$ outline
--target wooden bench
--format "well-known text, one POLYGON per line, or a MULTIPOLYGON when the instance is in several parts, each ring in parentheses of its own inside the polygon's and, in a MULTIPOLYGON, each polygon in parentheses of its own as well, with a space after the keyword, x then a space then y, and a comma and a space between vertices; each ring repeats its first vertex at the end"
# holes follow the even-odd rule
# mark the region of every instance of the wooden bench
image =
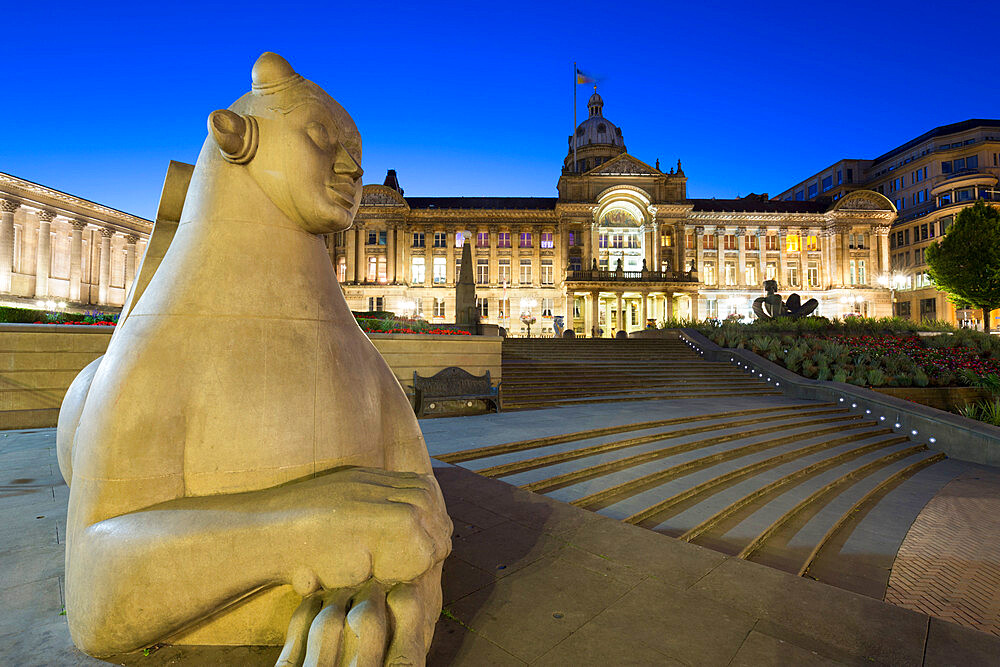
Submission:
POLYGON ((493 387, 491 383, 490 372, 486 371, 484 375, 476 376, 458 367, 448 367, 429 377, 424 377, 414 372, 413 386, 416 400, 416 413, 418 417, 424 416, 425 405, 436 401, 451 400, 482 400, 492 404, 496 412, 500 413, 500 386, 493 387))

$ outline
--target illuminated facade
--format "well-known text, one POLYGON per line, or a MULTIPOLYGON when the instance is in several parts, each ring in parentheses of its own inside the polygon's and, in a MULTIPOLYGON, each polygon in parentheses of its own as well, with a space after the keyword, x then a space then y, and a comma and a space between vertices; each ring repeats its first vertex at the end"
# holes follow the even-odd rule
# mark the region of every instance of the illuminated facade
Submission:
POLYGON ((881 317, 890 313, 890 293, 876 279, 889 269, 889 228, 897 213, 890 199, 873 191, 856 191, 836 200, 774 201, 761 194, 730 200, 686 198, 687 177, 680 163, 666 171, 628 155, 621 130, 603 116, 603 100, 595 93, 588 102, 590 113, 570 138, 556 197, 406 197, 392 170, 383 185, 367 185, 354 228, 328 238, 330 254, 349 303, 354 310, 387 310, 444 322, 454 320, 454 291, 464 239, 471 243, 481 320, 522 331, 521 314, 535 316, 543 333, 551 333, 557 316, 582 335, 611 335, 616 331, 642 329, 649 320, 723 318, 732 315, 751 317, 751 301, 761 295, 764 279, 777 279, 782 293, 798 292, 804 299, 816 297, 821 315, 841 316, 852 312, 881 317))
POLYGON ((40 301, 49 308, 56 302, 78 307, 95 306, 120 307, 134 278, 152 229, 150 221, 0 172, 0 301, 8 305, 29 305, 40 301))
MULTIPOLYGON (((823 196, 836 200, 858 189, 865 188, 884 194, 899 212, 890 232, 890 270, 878 278, 894 289, 894 313, 903 318, 940 320, 982 328, 981 310, 956 310, 945 294, 932 287, 923 256, 927 246, 943 235, 958 211, 978 200, 1000 203, 1000 120, 973 119, 936 128, 872 160, 842 160, 778 195, 780 201, 809 201, 823 196)), ((998 320, 990 324, 992 330, 1000 326, 1000 314, 994 313, 998 320)))

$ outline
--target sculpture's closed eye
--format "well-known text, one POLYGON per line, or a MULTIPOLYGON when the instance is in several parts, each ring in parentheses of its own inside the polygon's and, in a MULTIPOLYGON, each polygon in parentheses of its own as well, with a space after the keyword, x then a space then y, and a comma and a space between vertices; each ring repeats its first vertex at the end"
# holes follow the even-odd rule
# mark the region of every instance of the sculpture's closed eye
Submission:
POLYGON ((323 151, 328 151, 332 148, 330 137, 326 128, 321 123, 315 122, 307 124, 306 132, 314 144, 323 151))

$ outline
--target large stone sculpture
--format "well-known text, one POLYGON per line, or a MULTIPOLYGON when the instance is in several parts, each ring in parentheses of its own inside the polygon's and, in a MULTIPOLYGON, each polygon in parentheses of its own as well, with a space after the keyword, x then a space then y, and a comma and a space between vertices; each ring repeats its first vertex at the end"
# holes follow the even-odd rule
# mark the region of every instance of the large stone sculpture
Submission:
POLYGON ((773 280, 765 280, 764 285, 766 296, 755 299, 752 306, 754 312, 758 319, 773 319, 779 317, 787 317, 798 319, 810 315, 819 305, 814 297, 801 304, 799 295, 794 293, 783 303, 781 297, 777 293, 777 282, 773 280))
POLYGON ((424 660, 440 610, 440 570, 450 547, 451 525, 412 409, 388 366, 358 327, 342 295, 321 235, 350 227, 361 196, 361 139, 349 114, 319 87, 301 77, 278 55, 266 53, 254 64, 252 91, 208 118, 209 134, 193 169, 173 163, 148 253, 105 356, 82 371, 65 397, 58 427, 58 462, 70 489, 66 565, 66 606, 72 638, 87 654, 108 655, 159 643, 285 645, 278 664, 421 664, 424 660))

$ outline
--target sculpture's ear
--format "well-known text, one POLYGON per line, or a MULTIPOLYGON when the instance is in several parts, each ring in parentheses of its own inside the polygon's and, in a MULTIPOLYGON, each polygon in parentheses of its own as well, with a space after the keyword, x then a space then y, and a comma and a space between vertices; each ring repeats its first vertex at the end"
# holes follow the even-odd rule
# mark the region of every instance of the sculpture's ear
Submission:
POLYGON ((238 164, 245 164, 252 160, 256 152, 258 143, 258 126, 255 118, 249 115, 244 116, 225 109, 213 111, 210 115, 208 121, 208 128, 225 159, 230 162, 238 164))

